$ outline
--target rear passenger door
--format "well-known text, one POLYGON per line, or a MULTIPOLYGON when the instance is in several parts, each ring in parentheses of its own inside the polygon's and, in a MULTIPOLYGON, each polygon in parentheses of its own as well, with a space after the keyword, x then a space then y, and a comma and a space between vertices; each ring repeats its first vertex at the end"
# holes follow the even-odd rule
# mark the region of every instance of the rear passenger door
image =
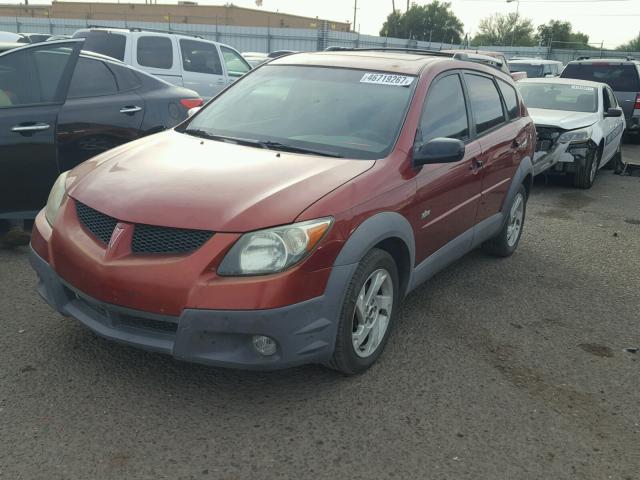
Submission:
POLYGON ((183 83, 184 87, 194 90, 204 99, 208 99, 214 96, 218 93, 225 87, 227 82, 224 73, 219 51, 217 45, 213 43, 181 38, 179 40, 180 52, 183 74, 183 83))
POLYGON ((479 142, 472 139, 468 109, 460 73, 452 72, 440 77, 432 83, 427 94, 418 131, 416 137, 416 142, 425 143, 438 137, 455 138, 465 142, 465 157, 457 163, 424 165, 416 176, 417 184, 415 215, 416 220, 416 261, 420 262, 457 237, 462 238, 461 251, 470 248, 472 236, 460 237, 466 232, 472 232, 481 191, 481 179, 478 161, 482 153, 479 142))
POLYGON ((69 170, 78 164, 98 154, 139 137, 146 104, 134 89, 138 87, 136 74, 123 66, 93 58, 81 56, 73 74, 66 101, 59 115, 57 136, 61 171, 69 170))
POLYGON ((59 173, 55 136, 58 117, 82 43, 79 39, 67 42, 43 43, 4 53, 0 57, 0 218, 15 216, 22 218, 31 217, 44 206, 50 189, 59 173))
POLYGON ((500 211, 510 185, 510 181, 517 170, 519 150, 526 141, 525 122, 520 122, 520 111, 516 90, 509 84, 492 76, 474 72, 466 72, 464 76, 469 94, 470 104, 475 127, 475 132, 481 147, 482 179, 481 198, 479 204, 476 223, 480 223, 500 211), (508 111, 504 108, 502 98, 504 96, 508 111))
POLYGON ((178 59, 176 39, 172 36, 166 36, 147 34, 140 34, 142 35, 131 37, 136 40, 133 46, 132 64, 137 67, 168 82, 178 86, 183 86, 181 70, 178 59))

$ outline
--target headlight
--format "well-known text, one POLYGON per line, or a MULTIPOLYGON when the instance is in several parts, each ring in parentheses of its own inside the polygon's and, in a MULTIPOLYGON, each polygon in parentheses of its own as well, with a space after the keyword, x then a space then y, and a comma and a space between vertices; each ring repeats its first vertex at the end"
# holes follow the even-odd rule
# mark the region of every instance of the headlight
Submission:
POLYGON ((558 139, 558 143, 574 143, 587 141, 591 138, 592 134, 592 128, 590 127, 588 128, 570 131, 563 133, 558 139))
POLYGON ((324 218, 305 222, 248 233, 242 236, 227 254, 218 268, 217 273, 222 276, 236 276, 268 274, 283 271, 299 262, 313 250, 328 231, 332 223, 332 218, 324 218))
POLYGON ((61 204, 64 198, 66 191, 66 183, 68 172, 64 172, 58 177, 51 190, 47 202, 45 212, 45 216, 49 224, 53 226, 61 204))

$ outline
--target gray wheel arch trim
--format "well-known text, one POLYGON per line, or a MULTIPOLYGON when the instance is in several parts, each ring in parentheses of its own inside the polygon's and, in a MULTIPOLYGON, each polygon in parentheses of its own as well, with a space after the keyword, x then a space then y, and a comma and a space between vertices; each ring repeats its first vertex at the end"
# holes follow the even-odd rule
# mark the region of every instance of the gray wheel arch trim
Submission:
MULTIPOLYGON (((531 158, 527 156, 522 159, 519 166, 514 175, 507 194, 505 197, 501 210, 504 214, 505 209, 511 204, 519 187, 524 181, 528 174, 531 178, 530 183, 528 186, 529 190, 532 185, 534 174, 533 166, 531 158)), ((508 216, 504 215, 505 219, 508 216)))
POLYGON ((334 263, 334 266, 354 264, 359 262, 374 246, 387 239, 396 237, 401 239, 406 245, 409 251, 410 261, 410 268, 412 272, 415 265, 415 241, 413 229, 408 220, 401 214, 394 212, 380 212, 362 222, 348 239, 334 263))

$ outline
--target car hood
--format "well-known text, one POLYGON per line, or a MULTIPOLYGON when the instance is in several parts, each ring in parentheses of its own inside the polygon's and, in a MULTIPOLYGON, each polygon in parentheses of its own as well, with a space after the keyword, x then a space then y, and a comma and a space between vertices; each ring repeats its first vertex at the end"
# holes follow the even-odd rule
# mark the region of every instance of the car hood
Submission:
POLYGON ((536 126, 542 126, 557 127, 566 130, 572 130, 592 125, 598 121, 598 113, 594 113, 574 112, 532 108, 528 108, 529 114, 536 126))
POLYGON ((333 190, 369 169, 376 163, 372 160, 354 160, 280 152, 197 138, 174 131, 168 131, 138 140, 100 155, 76 167, 70 174, 67 181, 67 191, 69 196, 105 214, 126 222, 225 232, 243 232, 292 222, 310 205, 333 190))

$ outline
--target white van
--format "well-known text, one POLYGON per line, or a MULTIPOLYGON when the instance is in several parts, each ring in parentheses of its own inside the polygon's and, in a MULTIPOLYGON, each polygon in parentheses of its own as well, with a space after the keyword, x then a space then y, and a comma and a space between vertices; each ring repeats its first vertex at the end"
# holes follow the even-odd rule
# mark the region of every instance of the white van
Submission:
POLYGON ((559 76, 563 69, 563 65, 562 62, 550 60, 530 58, 514 58, 508 60, 508 64, 510 72, 524 72, 527 74, 527 78, 546 78, 559 76))
POLYGON ((85 38, 83 49, 106 55, 122 61, 127 64, 161 78, 173 84, 194 90, 205 99, 211 98, 233 81, 251 70, 249 63, 232 47, 195 36, 134 28, 126 29, 96 27, 79 30, 74 33, 73 38, 85 38))

